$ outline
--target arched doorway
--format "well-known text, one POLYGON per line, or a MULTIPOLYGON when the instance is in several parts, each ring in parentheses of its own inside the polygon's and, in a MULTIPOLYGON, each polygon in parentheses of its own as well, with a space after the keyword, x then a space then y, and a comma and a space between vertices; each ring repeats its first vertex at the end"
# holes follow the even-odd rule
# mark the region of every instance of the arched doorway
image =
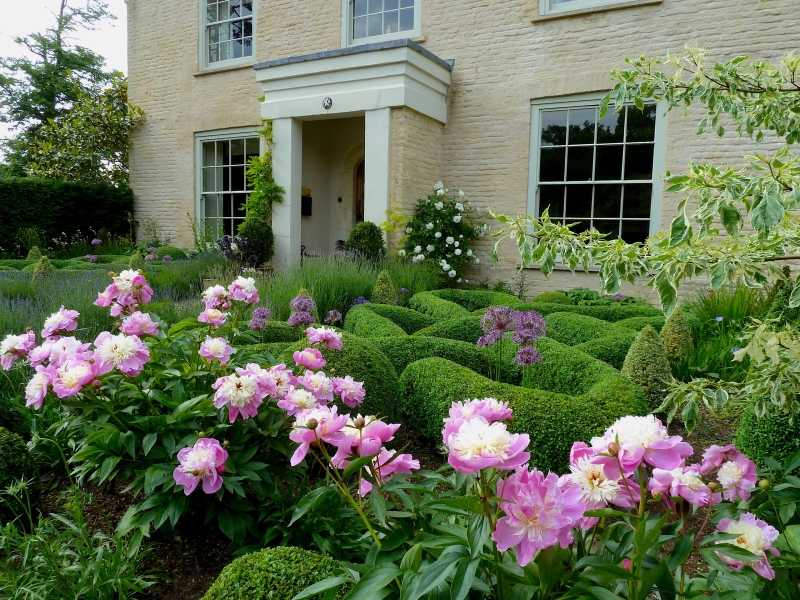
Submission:
POLYGON ((365 186, 365 162, 363 159, 356 170, 354 201, 354 211, 356 224, 364 221, 365 193, 364 195, 365 186))

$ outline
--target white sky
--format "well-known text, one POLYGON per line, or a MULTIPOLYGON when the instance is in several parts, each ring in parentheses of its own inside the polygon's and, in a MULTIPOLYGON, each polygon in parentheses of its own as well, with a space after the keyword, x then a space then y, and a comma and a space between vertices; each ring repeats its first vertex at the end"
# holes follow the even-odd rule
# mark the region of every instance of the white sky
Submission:
MULTIPOLYGON (((28 0, 24 2, 12 2, 8 0, 0 0, 2 7, 2 19, 0 19, 0 57, 18 56, 22 55, 22 49, 14 43, 13 38, 43 31, 55 24, 54 14, 59 10, 60 0, 28 0)), ((106 58, 106 68, 119 70, 127 74, 127 43, 126 12, 127 8, 125 0, 106 0, 109 12, 116 16, 116 20, 100 22, 96 31, 78 31, 70 41, 89 49, 106 58)), ((0 138, 8 138, 10 131, 9 124, 0 123, 0 138)), ((85 0, 68 0, 71 6, 85 6, 85 0)))

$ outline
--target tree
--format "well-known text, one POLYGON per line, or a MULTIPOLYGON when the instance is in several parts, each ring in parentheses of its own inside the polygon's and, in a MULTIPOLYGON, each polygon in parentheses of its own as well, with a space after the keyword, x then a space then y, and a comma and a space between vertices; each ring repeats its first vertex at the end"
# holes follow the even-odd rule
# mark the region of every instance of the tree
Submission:
POLYGON ((105 59, 86 48, 71 44, 68 37, 79 29, 92 30, 101 20, 114 18, 107 10, 107 5, 100 0, 86 0, 86 6, 79 8, 67 5, 70 0, 61 0, 55 24, 41 33, 15 38, 15 43, 34 57, 0 57, 0 122, 13 123, 20 133, 6 144, 11 174, 23 175, 27 159, 27 148, 34 135, 44 124, 65 114, 87 90, 98 90, 118 73, 104 71, 105 59))
POLYGON ((118 76, 112 80, 110 87, 98 93, 86 91, 78 98, 71 110, 62 116, 50 120, 37 131, 28 149, 29 162, 28 169, 31 174, 47 178, 94 183, 109 182, 115 184, 128 183, 128 153, 130 145, 130 132, 141 122, 143 115, 141 108, 127 103, 127 81, 118 76))

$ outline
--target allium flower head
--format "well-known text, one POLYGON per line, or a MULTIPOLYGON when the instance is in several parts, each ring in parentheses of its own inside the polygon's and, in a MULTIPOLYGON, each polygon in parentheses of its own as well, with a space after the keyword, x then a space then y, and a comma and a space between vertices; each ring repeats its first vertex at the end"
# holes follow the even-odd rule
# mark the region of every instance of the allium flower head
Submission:
POLYGON ((751 513, 744 513, 739 520, 725 519, 721 520, 717 527, 720 532, 738 535, 735 539, 716 543, 726 543, 735 545, 748 551, 757 556, 757 560, 747 561, 736 560, 722 554, 718 555, 729 567, 735 570, 740 570, 746 565, 751 566, 758 574, 770 581, 775 577, 775 573, 768 561, 767 552, 779 557, 779 551, 771 545, 777 539, 779 532, 764 521, 758 519, 751 513))
POLYGON ((336 395, 339 395, 343 403, 350 408, 354 408, 361 405, 365 396, 364 383, 356 381, 349 375, 343 378, 332 378, 333 386, 333 390, 336 395))
POLYGON ((482 469, 492 467, 499 470, 512 470, 528 462, 530 455, 526 450, 529 443, 529 434, 512 434, 508 432, 506 424, 501 422, 490 422, 482 416, 476 416, 470 419, 461 421, 455 420, 446 420, 443 435, 443 440, 449 451, 448 462, 454 469, 466 474, 475 473, 482 469))
POLYGON ((619 293, 617 293, 612 296, 612 299, 616 301, 616 302, 620 302, 626 298, 623 294, 619 293))
POLYGON ((198 352, 200 356, 209 361, 218 360, 222 365, 226 365, 234 351, 225 338, 215 338, 207 335, 205 339, 202 343, 198 352))
POLYGON ((120 327, 120 331, 128 335, 133 335, 141 337, 146 335, 153 336, 158 334, 159 328, 158 323, 153 321, 148 313, 144 313, 136 311, 122 320, 120 327))
POLYGON ((91 240, 91 245, 95 246, 99 245, 103 243, 101 239, 97 238, 95 238, 91 240))
POLYGON ((255 308, 250 321, 248 324, 248 329, 255 331, 262 331, 267 327, 268 321, 272 316, 272 312, 268 309, 264 307, 255 308))
POLYGON ((9 370, 17 359, 26 356, 35 348, 36 344, 35 333, 29 329, 26 333, 19 335, 8 334, 0 343, 0 366, 4 370, 9 370))
POLYGON ((104 374, 116 369, 129 376, 136 377, 143 369, 150 357, 148 348, 141 341, 138 336, 122 334, 114 335, 109 332, 102 332, 96 339, 94 343, 95 347, 94 359, 99 374, 104 374))
POLYGON ((173 476, 177 484, 184 486, 184 492, 188 497, 202 481, 202 490, 207 494, 216 493, 221 487, 223 482, 222 475, 225 471, 225 462, 228 457, 227 451, 223 449, 218 440, 211 438, 200 438, 191 448, 187 447, 180 450, 178 454, 179 466, 174 469, 173 476))
POLYGON ((487 309, 481 319, 481 326, 484 332, 489 334, 495 331, 504 332, 513 330, 515 325, 514 316, 516 311, 507 306, 492 306, 487 309))
POLYGON ((93 264, 97 262, 97 256, 89 254, 86 254, 84 258, 86 261, 93 264))
POLYGON ((153 262, 157 260, 159 258, 157 254, 148 254, 144 256, 144 260, 147 262, 153 262))
POLYGON ((494 398, 486 398, 482 399, 472 399, 461 402, 453 402, 449 410, 449 417, 448 421, 467 420, 477 416, 481 416, 489 422, 504 421, 511 417, 513 411, 508 406, 508 402, 501 402, 494 398))
POLYGON ((241 276, 239 276, 234 282, 229 285, 228 290, 229 295, 233 300, 246 302, 248 304, 255 304, 259 302, 259 297, 254 279, 241 276))
POLYGON ((334 309, 329 312, 324 321, 325 324, 334 325, 338 322, 342 322, 342 315, 339 311, 334 309))
POLYGON ((342 339, 342 334, 332 329, 324 327, 315 328, 309 327, 305 332, 310 344, 319 344, 327 349, 340 350, 343 348, 342 339))
POLYGON ((151 246, 146 249, 148 253, 155 253, 157 250, 158 249, 154 246, 151 246))
POLYGON ((60 309, 55 313, 51 314, 44 322, 44 327, 41 333, 42 338, 48 338, 67 333, 74 332, 77 328, 77 319, 80 313, 74 310, 68 310, 62 305, 60 309))
POLYGON ((521 367, 527 367, 533 364, 541 362, 542 357, 538 350, 537 350, 531 346, 524 346, 517 351, 514 360, 515 364, 521 367))
MULTIPOLYGON (((356 306, 363 304, 369 303, 369 301, 365 298, 363 296, 359 296, 351 303, 351 307, 356 306)), ((414 259, 412 259, 416 261, 417 257, 414 257, 414 259)), ((424 256, 421 257, 424 259, 424 256)))
POLYGON ((162 258, 162 262, 165 263, 171 262, 172 260, 172 259, 171 255, 164 255, 162 258))
MULTIPOLYGON (((396 451, 383 448, 377 456, 372 460, 372 469, 379 485, 383 485, 395 474, 410 474, 414 470, 418 470, 420 467, 419 461, 414 459, 411 454, 403 454, 397 455, 396 451)), ((362 497, 366 497, 372 489, 372 483, 362 478, 360 484, 359 492, 362 497)))
POLYGON ((304 295, 300 295, 293 298, 290 302, 289 307, 292 312, 298 311, 303 312, 312 313, 317 310, 317 306, 314 300, 310 296, 304 295))
POLYGON ((336 406, 330 407, 325 406, 302 411, 296 415, 295 423, 289 435, 290 439, 300 445, 291 457, 290 463, 293 467, 302 462, 311 446, 316 445, 321 441, 333 444, 339 443, 345 436, 341 432, 347 423, 348 415, 338 415, 336 406), (315 424, 315 427, 308 427, 315 424))
POLYGON ((216 408, 228 407, 229 419, 230 423, 234 422, 237 416, 241 415, 243 420, 257 416, 259 407, 262 403, 264 394, 259 387, 256 375, 245 369, 237 369, 235 374, 219 378, 212 386, 216 390, 214 404, 216 408))
POLYGON ((287 320, 287 324, 294 327, 303 327, 311 324, 316 323, 316 319, 311 313, 303 311, 294 311, 287 320))
POLYGON ((523 346, 531 344, 546 334, 546 324, 541 314, 535 311, 512 311, 513 325, 515 332, 513 338, 515 343, 523 346))

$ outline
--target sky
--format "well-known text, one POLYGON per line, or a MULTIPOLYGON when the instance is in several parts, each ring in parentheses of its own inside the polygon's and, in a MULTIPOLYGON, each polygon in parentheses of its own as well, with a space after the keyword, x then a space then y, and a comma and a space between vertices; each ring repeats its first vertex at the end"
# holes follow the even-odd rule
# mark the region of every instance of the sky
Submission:
MULTIPOLYGON (((28 0, 24 2, 12 2, 8 0, 1 0, 2 8, 2 19, 0 19, 0 57, 20 56, 23 50, 13 42, 14 38, 42 31, 54 25, 57 12, 60 5, 60 0, 28 0)), ((117 17, 116 20, 100 22, 96 31, 77 31, 72 37, 71 42, 88 48, 105 58, 107 68, 121 71, 127 74, 127 51, 126 4, 125 0, 104 0, 108 5, 108 11, 117 17)), ((10 124, 0 123, 0 140, 10 136, 10 124)), ((69 0, 69 5, 80 6, 85 4, 85 0, 69 0)))

